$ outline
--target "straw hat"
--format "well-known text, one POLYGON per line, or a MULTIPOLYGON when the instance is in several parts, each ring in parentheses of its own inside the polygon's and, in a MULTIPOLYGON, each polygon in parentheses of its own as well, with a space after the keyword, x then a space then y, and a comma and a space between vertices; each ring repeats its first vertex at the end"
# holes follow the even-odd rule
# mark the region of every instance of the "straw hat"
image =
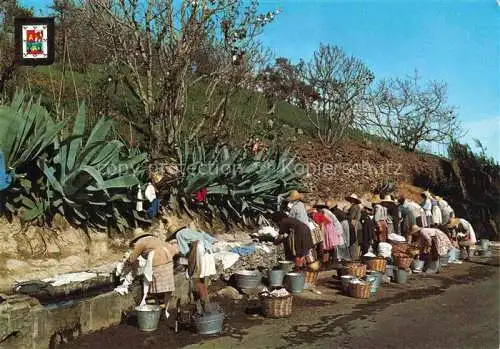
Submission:
POLYGON ((152 229, 151 232, 147 233, 146 233, 141 229, 135 229, 133 232, 132 239, 131 237, 130 245, 134 244, 136 242, 143 237, 150 236, 157 236, 157 232, 156 229, 152 229))
POLYGON ((396 202, 393 200, 392 199, 390 195, 386 195, 382 201, 381 199, 381 203, 384 205, 392 205, 392 206, 396 205, 396 202))
POLYGON ((289 201, 297 201, 302 199, 302 195, 296 190, 291 190, 287 199, 289 201))
POLYGON ((381 201, 380 195, 377 194, 373 196, 371 200, 372 205, 373 204, 377 204, 382 202, 381 201))
POLYGON ((420 227, 416 225, 412 225, 411 229, 410 230, 410 234, 414 234, 420 231, 421 227, 420 227))
POLYGON ((436 201, 441 201, 444 199, 441 197, 436 195, 435 197, 436 201))
POLYGON ((176 222, 172 222, 167 225, 167 228, 168 236, 172 236, 180 230, 187 227, 188 226, 187 224, 183 224, 176 222))
POLYGON ((330 207, 328 208, 333 208, 333 207, 337 206, 337 202, 333 200, 327 200, 326 202, 326 206, 330 207))
POLYGON ((451 218, 450 218, 449 222, 446 225, 447 228, 453 229, 457 227, 458 227, 459 223, 460 223, 460 219, 455 217, 451 218))
POLYGON ((425 198, 430 198, 431 196, 430 192, 428 191, 423 191, 425 192, 421 193, 421 196, 425 198))
POLYGON ((361 201, 356 194, 352 194, 349 196, 344 198, 348 201, 352 203, 359 204, 361 203, 361 201))

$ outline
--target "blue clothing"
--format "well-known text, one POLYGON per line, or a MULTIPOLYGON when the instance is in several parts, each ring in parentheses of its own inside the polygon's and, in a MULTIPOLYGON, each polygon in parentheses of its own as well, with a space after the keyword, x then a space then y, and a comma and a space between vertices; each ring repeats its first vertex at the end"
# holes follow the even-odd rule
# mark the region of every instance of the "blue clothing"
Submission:
POLYGON ((239 247, 233 247, 231 251, 231 252, 239 254, 241 256, 245 256, 254 253, 256 250, 256 248, 252 246, 241 246, 239 247))
POLYGON ((2 191, 8 188, 12 182, 12 178, 11 174, 7 172, 6 168, 5 159, 2 151, 0 149, 0 191, 2 191))
POLYGON ((156 198, 150 203, 150 204, 147 210, 147 216, 150 218, 154 218, 158 213, 160 209, 160 200, 156 198))
POLYGON ((175 237, 178 243, 179 249, 182 255, 187 255, 190 249, 189 244, 194 241, 199 241, 204 245, 205 251, 212 252, 212 245, 216 240, 215 238, 208 234, 204 232, 200 232, 189 228, 183 228, 176 233, 175 237))

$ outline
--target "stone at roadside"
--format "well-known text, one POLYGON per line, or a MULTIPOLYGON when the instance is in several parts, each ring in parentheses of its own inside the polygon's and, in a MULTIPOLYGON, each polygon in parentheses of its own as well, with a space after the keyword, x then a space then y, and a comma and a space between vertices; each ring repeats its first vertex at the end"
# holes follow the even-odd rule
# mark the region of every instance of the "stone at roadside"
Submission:
POLYGON ((238 292, 238 290, 233 287, 229 286, 226 287, 220 290, 216 293, 218 296, 226 298, 233 300, 239 300, 243 298, 243 295, 238 292))

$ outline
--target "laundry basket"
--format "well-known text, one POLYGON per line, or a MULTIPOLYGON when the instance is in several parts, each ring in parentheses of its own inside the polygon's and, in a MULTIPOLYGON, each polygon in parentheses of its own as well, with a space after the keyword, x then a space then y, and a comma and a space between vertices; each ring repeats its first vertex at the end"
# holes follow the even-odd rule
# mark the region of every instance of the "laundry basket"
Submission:
POLYGON ((369 269, 373 271, 384 272, 385 272, 385 270, 387 262, 385 258, 379 257, 377 258, 373 258, 367 261, 366 264, 368 268, 369 269))
POLYGON ((347 273, 348 275, 352 275, 358 278, 361 278, 365 276, 366 274, 367 266, 363 264, 358 263, 354 263, 349 266, 346 267, 347 273))
POLYGON ((272 318, 281 318, 290 316, 292 312, 292 304, 293 296, 291 295, 286 296, 282 297, 275 297, 267 295, 260 295, 260 298, 264 314, 264 316, 272 318))

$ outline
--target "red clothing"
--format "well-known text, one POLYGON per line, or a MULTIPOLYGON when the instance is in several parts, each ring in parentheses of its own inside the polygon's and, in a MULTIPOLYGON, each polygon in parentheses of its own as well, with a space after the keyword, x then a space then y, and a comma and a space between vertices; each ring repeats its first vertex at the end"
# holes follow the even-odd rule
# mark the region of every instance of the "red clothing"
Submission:
POLYGON ((208 190, 205 188, 202 189, 195 193, 195 201, 199 202, 203 202, 205 201, 208 194, 208 190))
POLYGON ((332 222, 323 214, 318 212, 313 212, 311 215, 311 217, 314 222, 319 225, 324 224, 328 224, 332 222))

